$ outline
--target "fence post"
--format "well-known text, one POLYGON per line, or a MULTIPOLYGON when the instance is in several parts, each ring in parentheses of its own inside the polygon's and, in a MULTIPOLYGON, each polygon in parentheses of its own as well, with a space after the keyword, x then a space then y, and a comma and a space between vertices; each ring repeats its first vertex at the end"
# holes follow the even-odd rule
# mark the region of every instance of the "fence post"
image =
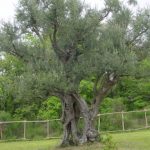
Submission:
POLYGON ((3 131, 2 122, 0 122, 0 133, 1 141, 3 138, 3 131))
POLYGON ((23 123, 24 129, 24 138, 23 138, 25 141, 26 137, 26 121, 25 119, 23 123))
POLYGON ((98 120, 98 132, 100 132, 100 115, 99 113, 98 120))
POLYGON ((145 125, 146 129, 148 126, 147 113, 146 109, 145 111, 144 109, 145 115, 145 125))
POLYGON ((50 136, 50 132, 48 131, 50 131, 49 126, 49 120, 47 120, 47 138, 51 137, 50 136))
POLYGON ((122 129, 124 132, 125 128, 124 118, 124 114, 123 110, 121 114, 122 116, 122 129))

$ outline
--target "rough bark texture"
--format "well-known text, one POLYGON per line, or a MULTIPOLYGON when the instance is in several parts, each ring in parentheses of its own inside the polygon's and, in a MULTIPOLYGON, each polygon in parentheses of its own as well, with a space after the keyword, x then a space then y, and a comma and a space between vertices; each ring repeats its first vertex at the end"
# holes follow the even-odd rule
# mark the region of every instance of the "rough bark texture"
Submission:
POLYGON ((64 132, 63 136, 62 145, 63 146, 69 145, 71 144, 75 144, 75 145, 79 143, 79 139, 77 133, 77 127, 76 123, 78 122, 79 116, 79 112, 76 101, 75 100, 72 96, 71 94, 66 94, 63 96, 62 103, 62 120, 64 132))
POLYGON ((88 107, 86 102, 84 102, 86 101, 82 99, 76 94, 74 94, 74 98, 75 97, 79 107, 81 114, 81 115, 83 118, 84 122, 84 126, 82 136, 80 140, 80 142, 81 144, 89 141, 95 141, 97 136, 98 136, 98 132, 94 129, 93 121, 91 117, 90 109, 88 107))
POLYGON ((118 76, 117 76, 113 73, 109 74, 105 74, 103 81, 102 80, 101 85, 96 91, 95 96, 93 100, 93 102, 91 106, 91 117, 94 121, 94 119, 97 115, 99 110, 100 105, 105 97, 116 83, 117 83, 118 79, 118 76))
POLYGON ((96 137, 98 136, 98 132, 94 129, 91 118, 90 111, 85 101, 80 98, 77 94, 66 94, 63 96, 62 103, 63 107, 62 112, 62 120, 64 132, 63 137, 62 144, 61 144, 62 146, 73 145, 71 144, 76 145, 85 143, 89 141, 95 141, 96 137), (84 121, 84 126, 83 130, 82 135, 79 135, 78 132, 78 121, 80 117, 81 116, 82 116, 84 121))
POLYGON ((107 77, 101 86, 97 91, 95 95, 95 97, 92 104, 90 108, 89 107, 86 102, 86 101, 81 98, 78 94, 74 92, 75 93, 64 94, 61 99, 62 101, 62 120, 64 132, 63 136, 62 145, 63 146, 72 145, 76 145, 85 143, 90 141, 91 142, 95 141, 97 139, 98 135, 98 131, 96 129, 95 131, 94 122, 96 117, 98 113, 99 107, 101 103, 104 98, 116 83, 117 81, 117 77, 111 74, 107 77), (79 137, 78 130, 78 122, 80 117, 83 117, 84 122, 84 126, 82 130, 82 135, 81 132, 79 137))

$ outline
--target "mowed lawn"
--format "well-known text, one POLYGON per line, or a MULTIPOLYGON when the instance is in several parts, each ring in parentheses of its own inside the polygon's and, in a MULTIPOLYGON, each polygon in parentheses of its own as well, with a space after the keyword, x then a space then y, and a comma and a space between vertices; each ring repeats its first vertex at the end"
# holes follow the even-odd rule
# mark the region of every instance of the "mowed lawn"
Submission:
POLYGON ((144 131, 132 132, 124 133, 116 134, 112 134, 113 138, 113 139, 117 144, 119 148, 119 150, 150 150, 150 130, 146 130, 144 131))
MULTIPOLYGON (((59 149, 58 147, 60 142, 60 140, 42 140, 40 141, 33 141, 7 142, 1 142, 0 145, 0 150, 89 150, 93 149, 98 150, 103 150, 101 144, 94 144, 90 145, 90 144, 83 146, 79 146, 77 149, 76 147, 64 148, 59 149)), ((146 130, 146 131, 133 132, 123 133, 112 134, 113 140, 117 143, 118 147, 118 150, 150 150, 150 130, 146 130)))
POLYGON ((58 145, 59 141, 57 140, 43 140, 39 141, 24 141, 8 142, 4 142, 0 143, 0 150, 52 150, 58 145))

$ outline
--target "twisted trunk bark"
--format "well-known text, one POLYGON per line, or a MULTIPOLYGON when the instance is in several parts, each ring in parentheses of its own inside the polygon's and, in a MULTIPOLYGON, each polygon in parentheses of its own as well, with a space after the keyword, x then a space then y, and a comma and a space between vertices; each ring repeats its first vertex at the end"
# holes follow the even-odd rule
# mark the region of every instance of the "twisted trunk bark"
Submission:
POLYGON ((63 136, 62 145, 62 146, 71 145, 73 144, 74 145, 82 144, 91 141, 95 141, 98 136, 98 132, 99 131, 95 130, 94 123, 96 117, 98 113, 99 107, 101 103, 104 98, 116 83, 117 82, 117 78, 116 78, 113 73, 113 77, 112 75, 108 76, 108 77, 102 85, 97 91, 94 99, 90 109, 89 108, 85 100, 84 100, 75 92, 62 94, 64 95, 61 97, 62 105, 62 120, 64 132, 63 136), (78 121, 81 116, 82 116, 84 121, 84 125, 81 138, 78 134, 78 121))
POLYGON ((94 121, 94 119, 97 115, 99 111, 100 104, 101 104, 104 98, 105 98, 112 88, 117 82, 119 78, 113 73, 109 74, 105 74, 107 75, 105 76, 103 81, 102 81, 101 85, 97 91, 96 89, 95 99, 94 97, 93 102, 91 106, 91 117, 94 121))
POLYGON ((91 118, 90 111, 88 107, 86 102, 82 99, 75 93, 71 93, 73 94, 65 94, 62 99, 62 120, 64 132, 63 135, 62 146, 72 145, 76 145, 85 143, 89 141, 95 141, 96 137, 98 136, 98 132, 94 129, 91 118), (84 122, 84 126, 82 134, 82 136, 79 136, 78 131, 78 121, 81 116, 83 117, 84 122))
POLYGON ((71 94, 65 94, 62 99, 62 117, 63 129, 64 131, 62 143, 61 145, 64 146, 72 144, 77 145, 79 143, 79 139, 77 133, 77 124, 79 117, 79 113, 80 113, 78 109, 77 104, 75 100, 72 96, 71 94))
POLYGON ((84 126, 82 136, 80 139, 80 143, 82 144, 87 142, 90 141, 95 141, 97 136, 98 136, 98 132, 95 129, 93 125, 93 121, 91 117, 91 113, 89 108, 85 100, 81 99, 80 96, 79 96, 76 94, 74 94, 74 96, 78 104, 81 114, 81 115, 83 118, 84 122, 84 126))

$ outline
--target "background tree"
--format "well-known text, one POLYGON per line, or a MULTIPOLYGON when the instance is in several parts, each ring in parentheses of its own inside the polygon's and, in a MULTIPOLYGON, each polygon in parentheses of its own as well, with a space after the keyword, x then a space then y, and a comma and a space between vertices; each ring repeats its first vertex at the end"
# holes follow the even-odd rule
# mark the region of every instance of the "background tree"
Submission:
MULTIPOLYGON (((116 84, 122 76, 135 75, 138 62, 148 55, 149 47, 149 10, 141 10, 140 13, 133 14, 129 7, 118 0, 105 0, 105 8, 99 11, 86 6, 81 2, 77 0, 21 0, 17 10, 17 11, 15 24, 5 23, 1 29, 0 38, 1 41, 0 50, 15 56, 25 64, 25 71, 17 78, 19 88, 16 91, 17 95, 25 99, 32 100, 33 96, 29 93, 34 93, 34 98, 39 101, 50 96, 56 96, 61 100, 62 106, 62 121, 64 128, 64 133, 62 145, 83 143, 90 141, 95 141, 98 134, 94 127, 93 123, 99 109, 99 107, 104 98, 116 84), (91 101, 87 103, 80 95, 79 88, 80 84, 83 79, 91 79, 93 82, 93 97, 91 101), (78 121, 80 116, 82 116, 84 120, 84 126, 81 138, 77 135, 78 127, 78 121)), ((130 4, 135 4, 135 1, 129 0, 130 4)))

